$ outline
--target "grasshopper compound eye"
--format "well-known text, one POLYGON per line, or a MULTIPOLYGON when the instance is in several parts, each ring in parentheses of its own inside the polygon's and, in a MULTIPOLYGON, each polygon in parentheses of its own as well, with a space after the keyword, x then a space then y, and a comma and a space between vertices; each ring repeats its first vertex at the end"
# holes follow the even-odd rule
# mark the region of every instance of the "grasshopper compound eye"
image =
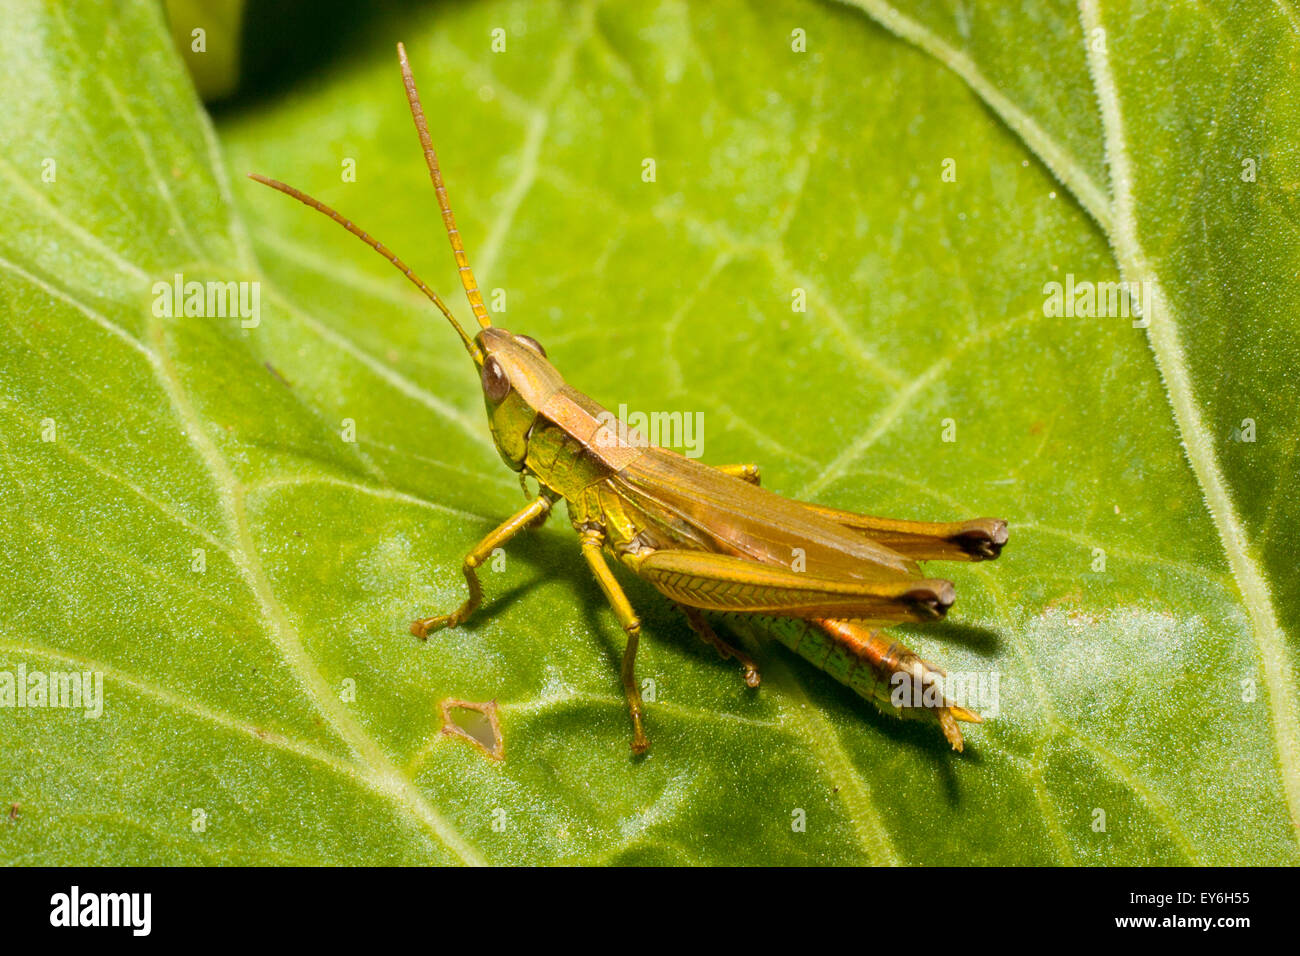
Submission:
POLYGON ((510 381, 506 374, 495 357, 489 356, 484 363, 482 371, 482 386, 487 398, 495 404, 501 402, 510 391, 510 381))
POLYGON ((546 352, 542 345, 533 338, 526 335, 515 335, 515 341, 523 345, 544 358, 546 357, 546 352))

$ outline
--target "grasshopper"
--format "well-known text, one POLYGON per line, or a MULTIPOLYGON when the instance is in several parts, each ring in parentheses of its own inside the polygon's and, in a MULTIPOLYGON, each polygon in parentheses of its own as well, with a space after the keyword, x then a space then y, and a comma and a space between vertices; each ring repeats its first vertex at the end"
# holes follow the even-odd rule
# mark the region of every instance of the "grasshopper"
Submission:
POLYGON ((455 611, 414 621, 410 631, 422 640, 438 629, 462 625, 480 606, 483 592, 476 569, 518 533, 542 524, 562 498, 579 538, 581 552, 626 635, 620 676, 632 723, 632 750, 639 755, 648 745, 635 665, 642 623, 610 566, 608 555, 653 586, 683 611, 689 626, 724 658, 737 661, 750 688, 761 681, 753 660, 717 635, 708 617, 763 617, 783 643, 889 713, 935 720, 955 751, 964 747, 958 721, 980 723, 981 717, 944 696, 941 671, 880 631, 885 624, 941 619, 955 598, 952 582, 923 575, 918 560, 976 561, 998 557, 1008 537, 1006 521, 988 518, 936 523, 873 517, 788 499, 761 487, 759 467, 749 464, 710 467, 611 426, 613 415, 566 382, 536 339, 492 325, 455 221, 404 46, 397 48, 405 92, 467 299, 481 330, 471 338, 439 296, 397 256, 342 215, 294 187, 256 174, 249 176, 323 213, 378 252, 417 286, 450 323, 479 372, 491 437, 504 463, 518 474, 529 503, 481 540, 462 561, 469 597, 455 611), (527 478, 536 480, 539 494, 530 494, 527 478), (800 555, 802 568, 792 569, 793 556, 800 555))

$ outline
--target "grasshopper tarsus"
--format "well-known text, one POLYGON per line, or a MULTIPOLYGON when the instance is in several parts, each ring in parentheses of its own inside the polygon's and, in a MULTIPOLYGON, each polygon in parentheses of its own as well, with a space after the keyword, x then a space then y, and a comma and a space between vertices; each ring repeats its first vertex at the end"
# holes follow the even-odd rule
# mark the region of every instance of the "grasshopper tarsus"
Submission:
POLYGON ((430 633, 450 627, 456 627, 464 623, 477 606, 477 602, 473 602, 474 607, 470 607, 470 602, 468 602, 455 612, 412 621, 410 625, 410 632, 422 640, 427 640, 430 633))
POLYGON ((526 496, 530 476, 539 483, 538 497, 484 538, 463 560, 469 598, 452 613, 412 621, 411 633, 424 641, 432 630, 461 624, 479 608, 483 592, 475 569, 515 535, 546 520, 553 504, 564 498, 587 561, 628 638, 621 660, 621 679, 633 727, 632 751, 642 755, 648 746, 635 667, 641 622, 603 556, 605 551, 684 609, 697 633, 725 657, 739 661, 746 685, 757 687, 761 678, 752 660, 717 637, 703 620, 701 611, 769 617, 780 625, 804 624, 781 637, 791 649, 889 711, 936 720, 954 750, 964 746, 957 721, 979 722, 979 717, 945 696, 933 704, 891 706, 887 681, 901 673, 931 693, 939 674, 900 644, 885 640, 877 629, 888 624, 941 619, 955 599, 952 583, 923 575, 918 561, 977 561, 997 558, 1008 539, 1007 522, 987 517, 953 522, 926 522, 864 515, 782 497, 761 488, 759 466, 744 463, 713 468, 666 449, 631 440, 610 424, 611 413, 567 383, 536 340, 492 325, 455 222, 406 52, 397 45, 404 88, 461 281, 480 330, 472 338, 436 293, 394 254, 345 216, 291 186, 253 173, 249 176, 323 213, 383 256, 427 297, 451 325, 478 370, 492 438, 504 463, 517 473, 526 496), (797 570, 790 557, 797 552, 807 561, 797 570))
POLYGON ((964 740, 951 709, 947 707, 936 708, 936 713, 942 732, 953 750, 960 753, 964 751, 964 740))
POLYGON ((630 746, 632 753, 637 756, 641 756, 647 752, 650 745, 648 740, 641 725, 641 715, 638 713, 633 716, 636 723, 636 728, 630 746))
POLYGON ((415 620, 410 623, 410 633, 421 640, 426 641, 431 633, 450 627, 459 626, 469 615, 462 615, 458 612, 456 613, 415 620))

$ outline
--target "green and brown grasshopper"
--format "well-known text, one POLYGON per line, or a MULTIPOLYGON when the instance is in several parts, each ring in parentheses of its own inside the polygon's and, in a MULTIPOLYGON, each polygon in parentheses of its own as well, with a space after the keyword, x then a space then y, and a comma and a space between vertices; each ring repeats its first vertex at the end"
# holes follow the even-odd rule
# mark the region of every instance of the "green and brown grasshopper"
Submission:
POLYGON ((980 722, 980 717, 943 695, 942 672, 879 631, 883 624, 941 619, 955 598, 952 582, 923 576, 919 560, 977 561, 997 557, 1008 538, 1005 521, 987 518, 948 523, 915 522, 867 516, 787 499, 760 487, 757 465, 710 467, 611 426, 607 410, 565 382, 537 340, 492 326, 455 223, 404 46, 397 46, 407 98, 466 295, 481 331, 471 339, 440 298, 393 253, 338 213, 291 186, 250 173, 252 177, 326 214, 390 261, 428 297, 452 325, 478 369, 491 433, 502 460, 519 475, 528 498, 527 476, 536 479, 541 493, 487 536, 463 560, 470 597, 454 612, 413 622, 410 630, 423 640, 433 630, 460 625, 481 605, 482 591, 476 569, 497 549, 523 530, 542 524, 558 501, 564 499, 584 557, 627 636, 620 674, 633 725, 632 749, 639 754, 648 747, 634 665, 642 625, 607 561, 607 552, 681 608, 692 628, 724 657, 737 659, 751 688, 760 682, 754 662, 715 633, 704 612, 768 617, 779 640, 890 713, 936 719, 954 749, 963 749, 957 721, 980 722), (890 694, 902 684, 908 693, 890 694))

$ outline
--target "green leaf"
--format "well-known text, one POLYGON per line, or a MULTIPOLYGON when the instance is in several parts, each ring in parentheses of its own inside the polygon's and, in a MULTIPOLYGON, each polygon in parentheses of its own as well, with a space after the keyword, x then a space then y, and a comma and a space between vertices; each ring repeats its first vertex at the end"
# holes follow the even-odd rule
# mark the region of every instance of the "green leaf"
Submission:
POLYGON ((243 0, 166 0, 165 9, 174 44, 180 53, 201 97, 207 101, 218 100, 234 93, 238 85, 240 66, 240 31, 244 10, 243 0))
POLYGON ((1295 282, 1295 32, 1282 5, 1236 30, 1234 9, 1028 6, 1001 15, 933 2, 902 14, 883 4, 460 5, 368 21, 349 54, 208 123, 154 4, 105 10, 9 0, 0 41, 0 214, 22 226, 0 237, 0 517, 11 536, 1 556, 0 672, 102 672, 103 715, 50 707, 0 708, 0 798, 22 808, 0 831, 0 859, 10 863, 574 862, 825 863, 1297 863, 1295 540, 1295 282), (899 637, 950 672, 1000 677, 996 713, 954 755, 933 725, 895 722, 775 643, 744 638, 765 676, 755 693, 644 584, 624 579, 646 626, 637 672, 654 684, 648 757, 633 760, 617 668, 623 638, 562 517, 510 543, 472 624, 416 642, 406 622, 464 599, 460 557, 524 500, 489 440, 475 373, 441 318, 377 256, 307 209, 242 178, 251 169, 308 190, 384 240, 466 316, 392 55, 396 39, 407 42, 471 261, 484 289, 506 291, 500 325, 536 336, 571 383, 614 409, 702 412, 706 462, 758 462, 769 488, 838 507, 911 518, 1007 517, 1013 540, 997 563, 930 567, 955 581, 960 600, 943 625, 900 629, 899 637), (1072 275, 1080 282, 1149 281, 1158 292, 1149 329, 1122 317, 1046 316, 1044 286, 1072 275), (260 319, 154 316, 155 281, 260 282, 260 319), (440 700, 498 701, 505 760, 440 733, 440 700), (1096 22, 1106 30, 1105 53, 1084 45, 1096 22))

